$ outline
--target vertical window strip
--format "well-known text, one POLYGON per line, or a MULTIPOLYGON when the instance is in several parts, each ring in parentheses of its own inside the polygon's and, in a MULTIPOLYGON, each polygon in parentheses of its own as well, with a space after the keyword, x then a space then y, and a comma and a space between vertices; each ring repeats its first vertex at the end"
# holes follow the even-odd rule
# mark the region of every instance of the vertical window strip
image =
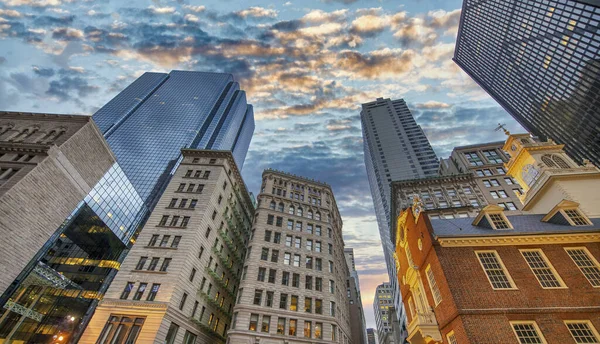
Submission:
POLYGON ((426 269, 427 278, 429 283, 429 286, 434 299, 435 305, 436 307, 442 300, 442 298, 441 293, 435 279, 435 277, 432 270, 430 266, 426 269))
POLYGON ((475 251, 483 268, 487 276, 489 281, 494 289, 516 289, 508 273, 504 267, 496 251, 475 251))
POLYGON ((511 322, 512 327, 515 334, 517 338, 521 344, 545 344, 546 342, 539 329, 535 322, 531 321, 532 322, 511 322))
POLYGON ((565 248, 568 254, 581 271, 583 274, 594 287, 600 287, 600 265, 589 253, 586 248, 582 247, 577 248, 565 248))
POLYGON ((576 343, 600 343, 600 337, 593 327, 589 321, 566 321, 565 324, 576 343))
POLYGON ((542 287, 545 288, 561 288, 565 286, 553 267, 549 262, 541 250, 521 250, 522 255, 542 287))

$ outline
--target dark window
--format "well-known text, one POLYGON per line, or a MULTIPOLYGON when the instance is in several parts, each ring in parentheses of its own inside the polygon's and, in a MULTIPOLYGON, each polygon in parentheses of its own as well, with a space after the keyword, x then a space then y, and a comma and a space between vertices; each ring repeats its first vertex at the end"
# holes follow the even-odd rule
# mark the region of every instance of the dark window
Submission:
POLYGON ((127 283, 122 293, 120 298, 122 299, 126 299, 128 298, 130 293, 134 286, 134 282, 127 282, 127 283))

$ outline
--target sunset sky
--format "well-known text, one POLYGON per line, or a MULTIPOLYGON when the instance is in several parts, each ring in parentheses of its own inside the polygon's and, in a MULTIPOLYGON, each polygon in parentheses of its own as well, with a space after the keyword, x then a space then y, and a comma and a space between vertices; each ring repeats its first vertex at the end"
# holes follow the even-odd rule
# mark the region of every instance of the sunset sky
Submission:
POLYGON ((243 173, 250 190, 257 194, 263 169, 269 167, 320 180, 332 185, 343 218, 346 247, 354 247, 368 327, 375 327, 372 304, 374 287, 387 280, 380 241, 364 165, 360 124, 360 104, 380 97, 405 99, 439 157, 446 157, 454 146, 501 140, 504 134, 493 131, 498 122, 506 123, 509 130, 521 132, 519 125, 451 61, 460 13, 461 0, 416 0, 411 2, 380 0, 207 1, 21 0, 0 0, 0 110, 77 114, 91 114, 145 71, 168 72, 172 69, 229 72, 239 81, 255 111, 256 129, 243 173))

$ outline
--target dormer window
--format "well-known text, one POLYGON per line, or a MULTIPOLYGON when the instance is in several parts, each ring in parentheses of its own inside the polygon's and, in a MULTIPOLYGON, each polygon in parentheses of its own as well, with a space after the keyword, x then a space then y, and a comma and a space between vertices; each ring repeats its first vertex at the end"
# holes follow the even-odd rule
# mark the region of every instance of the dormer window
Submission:
POLYGON ((587 226, 592 224, 585 214, 579 209, 579 203, 567 200, 561 200, 542 220, 543 222, 547 222, 560 225, 581 226, 587 226))
POLYGON ((492 229, 498 230, 513 229, 512 225, 503 212, 503 208, 497 205, 488 205, 482 209, 478 215, 472 223, 474 226, 485 227, 492 229))

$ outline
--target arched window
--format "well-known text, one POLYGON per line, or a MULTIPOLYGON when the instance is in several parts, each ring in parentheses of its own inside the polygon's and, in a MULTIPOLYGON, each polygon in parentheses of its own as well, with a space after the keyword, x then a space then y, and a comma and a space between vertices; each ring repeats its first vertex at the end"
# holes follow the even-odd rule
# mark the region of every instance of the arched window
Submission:
POLYGON ((309 219, 313 219, 313 214, 312 210, 309 209, 307 213, 308 213, 307 215, 309 219))
POLYGON ((551 155, 543 155, 541 158, 542 161, 547 167, 552 168, 553 168, 557 167, 553 160, 552 159, 551 155))
POLYGON ((290 205, 289 210, 289 214, 294 215, 295 211, 295 209, 293 205, 290 205))
POLYGON ((569 164, 562 158, 560 156, 556 155, 552 155, 552 160, 561 168, 570 168, 569 164))
POLYGON ((319 220, 321 220, 321 216, 320 212, 316 212, 315 216, 315 220, 321 221, 319 220))
POLYGON ((281 201, 278 205, 278 211, 280 212, 284 212, 284 205, 281 201))
POLYGON ((271 200, 269 208, 273 210, 275 210, 276 204, 273 200, 272 202, 271 200))
POLYGON ((297 210, 297 216, 303 216, 303 210, 300 206, 297 210))

